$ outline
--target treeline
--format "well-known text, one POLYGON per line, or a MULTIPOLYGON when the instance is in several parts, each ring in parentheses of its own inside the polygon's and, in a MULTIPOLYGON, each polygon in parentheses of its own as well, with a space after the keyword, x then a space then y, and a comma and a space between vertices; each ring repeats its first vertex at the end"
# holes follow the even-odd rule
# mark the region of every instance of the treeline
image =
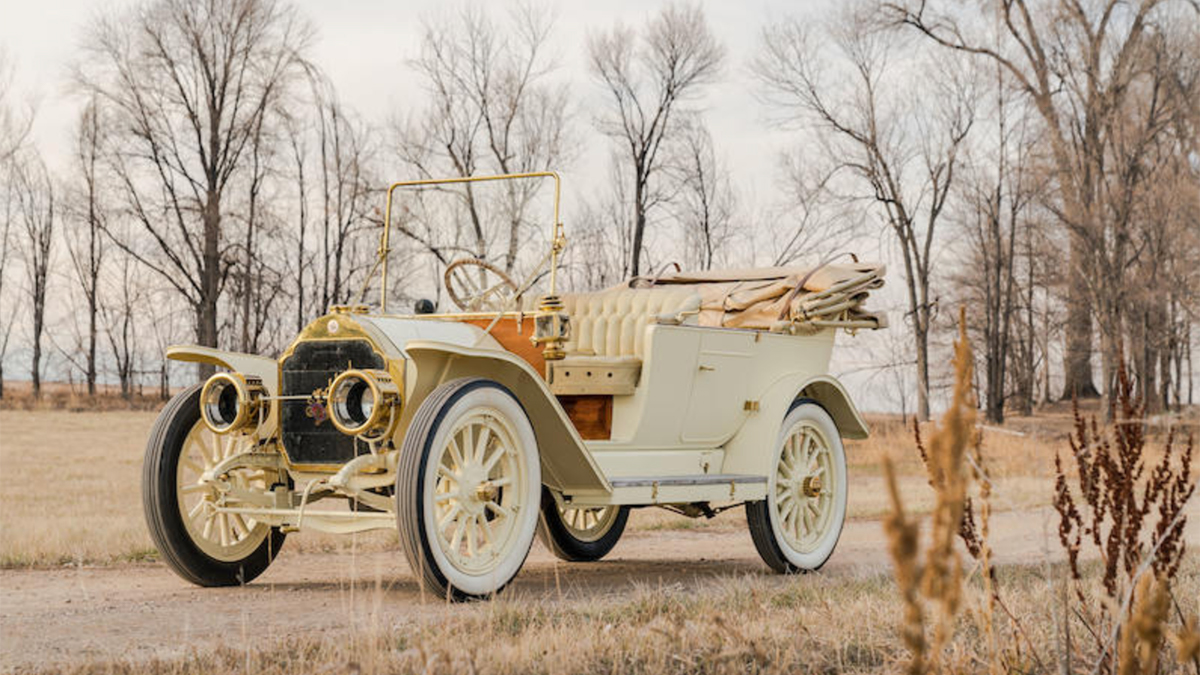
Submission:
MULTIPOLYGON (((1062 396, 1112 396, 1120 363, 1127 367, 1152 412, 1192 403, 1192 354, 1200 291, 1200 9, 1186 0, 989 2, 967 8, 948 2, 855 2, 821 24, 810 16, 770 21, 753 53, 731 55, 699 5, 665 3, 636 26, 593 27, 582 49, 589 79, 575 82, 562 70, 553 12, 534 5, 463 4, 423 23, 418 56, 408 64, 424 86, 421 99, 384 120, 366 120, 343 101, 311 54, 316 30, 295 6, 277 0, 156 0, 121 8, 87 28, 68 83, 79 109, 69 170, 50 172, 30 134, 37 112, 13 91, 13 63, 0 63, 0 381, 18 343, 36 396, 49 359, 93 395, 99 381, 116 381, 126 397, 147 383, 169 392, 173 373, 160 355, 174 341, 272 354, 330 305, 357 301, 373 270, 387 180, 570 169, 588 143, 610 148, 607 180, 577 195, 565 276, 572 289, 599 288, 677 260, 690 268, 826 262, 846 248, 876 248, 889 259, 903 298, 892 320, 905 345, 883 365, 914 373, 916 414, 927 419, 941 336, 950 334, 945 308, 966 303, 980 361, 979 397, 991 421, 1062 396), (753 205, 732 178, 721 150, 739 140, 713 137, 705 118, 705 99, 743 78, 762 102, 756 116, 790 131, 796 147, 780 152, 778 190, 753 205)), ((440 298, 437 280, 445 263, 462 256, 483 257, 516 275, 545 248, 544 193, 531 181, 405 196, 396 209, 391 299, 440 298)))

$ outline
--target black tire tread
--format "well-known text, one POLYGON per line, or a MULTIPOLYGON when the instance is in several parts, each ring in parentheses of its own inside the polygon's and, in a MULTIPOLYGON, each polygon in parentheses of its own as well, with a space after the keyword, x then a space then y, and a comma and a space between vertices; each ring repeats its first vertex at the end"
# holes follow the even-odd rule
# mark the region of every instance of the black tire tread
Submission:
POLYGON ((620 506, 616 518, 608 531, 596 541, 582 541, 571 535, 562 522, 556 501, 548 488, 543 488, 542 499, 537 530, 538 539, 559 559, 569 562, 593 562, 602 559, 616 546, 626 526, 629 513, 629 506, 620 506))
POLYGON ((287 535, 274 527, 259 547, 240 562, 223 562, 208 557, 193 544, 178 513, 178 505, 173 502, 176 476, 177 451, 171 449, 170 444, 181 443, 199 418, 199 397, 202 384, 196 384, 175 395, 161 411, 152 428, 147 444, 143 466, 142 485, 143 510, 151 538, 164 562, 180 577, 196 585, 206 587, 232 586, 248 583, 265 571, 278 554, 287 535))

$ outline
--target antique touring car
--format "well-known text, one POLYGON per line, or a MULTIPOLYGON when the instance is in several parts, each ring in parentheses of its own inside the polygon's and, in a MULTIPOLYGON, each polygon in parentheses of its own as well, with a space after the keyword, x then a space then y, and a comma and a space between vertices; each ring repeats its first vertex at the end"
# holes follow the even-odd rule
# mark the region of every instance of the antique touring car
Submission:
POLYGON ((768 566, 783 573, 817 569, 830 557, 842 529, 847 503, 847 466, 841 438, 864 438, 869 431, 841 385, 826 372, 837 331, 881 328, 885 319, 862 308, 869 290, 882 286, 882 266, 858 264, 666 274, 591 293, 556 294, 556 276, 566 241, 558 214, 559 177, 551 173, 396 183, 389 188, 378 263, 381 275, 379 307, 339 306, 307 326, 278 359, 193 346, 169 348, 171 359, 212 364, 221 371, 172 399, 161 413, 148 441, 143 480, 144 509, 152 537, 166 563, 183 578, 205 587, 246 583, 260 575, 277 555, 288 532, 311 530, 344 534, 395 527, 413 575, 429 590, 458 599, 491 596, 517 575, 537 534, 560 559, 596 561, 615 547, 633 507, 659 506, 695 518, 743 505, 754 544, 768 566), (461 259, 445 267, 446 291, 462 312, 397 315, 387 311, 388 255, 393 203, 405 190, 454 189, 457 183, 502 180, 553 180, 554 216, 549 249, 529 277, 520 283, 481 259, 461 259), (547 278, 549 292, 527 299, 535 282, 547 278))

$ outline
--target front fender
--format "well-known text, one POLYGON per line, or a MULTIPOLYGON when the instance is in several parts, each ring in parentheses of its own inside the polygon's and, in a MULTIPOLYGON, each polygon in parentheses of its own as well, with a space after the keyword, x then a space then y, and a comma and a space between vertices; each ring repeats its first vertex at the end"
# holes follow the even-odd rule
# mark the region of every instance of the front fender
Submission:
MULTIPOLYGON (((260 379, 269 396, 277 396, 279 392, 279 366, 276 360, 268 357, 222 350, 194 345, 175 345, 167 348, 166 358, 178 361, 209 364, 247 375, 251 375, 260 379)), ((269 408, 270 413, 261 432, 268 436, 277 427, 278 405, 273 403, 269 408)))
MULTIPOLYGON (((482 349, 428 340, 411 340, 403 347, 407 356, 406 387, 406 419, 413 415, 417 407, 431 391, 442 383, 462 377, 485 377, 501 383, 511 390, 523 406, 535 431, 541 457, 543 482, 551 488, 572 494, 589 493, 610 494, 611 487, 576 430, 541 377, 527 362, 506 351, 495 349, 482 349)), ((406 427, 408 420, 401 420, 406 427)))
POLYGON ((760 408, 725 446, 726 452, 722 473, 742 473, 754 475, 769 475, 773 468, 775 446, 782 422, 793 402, 799 399, 812 399, 823 407, 832 417, 842 437, 848 439, 866 439, 870 430, 839 381, 828 374, 805 379, 787 377, 777 381, 760 397, 760 408))

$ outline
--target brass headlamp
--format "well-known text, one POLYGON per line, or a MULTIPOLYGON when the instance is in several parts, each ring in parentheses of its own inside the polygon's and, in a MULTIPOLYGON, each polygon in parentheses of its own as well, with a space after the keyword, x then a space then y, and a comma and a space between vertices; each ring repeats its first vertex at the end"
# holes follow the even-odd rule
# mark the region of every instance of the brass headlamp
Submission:
POLYGON ((206 426, 215 433, 222 434, 238 431, 251 431, 255 427, 265 391, 260 378, 233 372, 221 372, 210 377, 202 388, 200 398, 201 416, 206 426))
POLYGON ((374 439, 382 437, 391 432, 398 420, 398 410, 401 398, 399 387, 387 371, 374 369, 370 370, 351 369, 343 372, 334 379, 328 390, 328 410, 331 422, 340 431, 348 435, 374 439))

